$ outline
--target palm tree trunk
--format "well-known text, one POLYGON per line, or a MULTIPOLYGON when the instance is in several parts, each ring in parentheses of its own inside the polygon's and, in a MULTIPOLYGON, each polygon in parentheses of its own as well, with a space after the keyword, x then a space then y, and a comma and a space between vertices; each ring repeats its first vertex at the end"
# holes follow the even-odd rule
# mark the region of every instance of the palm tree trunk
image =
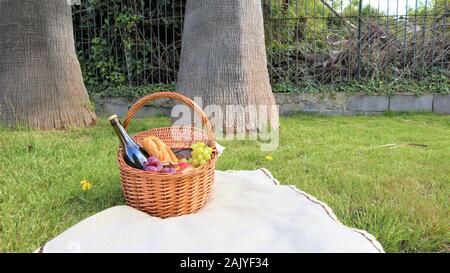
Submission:
POLYGON ((45 130, 87 126, 95 124, 96 117, 92 109, 82 77, 80 66, 75 51, 72 21, 71 7, 66 0, 0 0, 0 122, 10 126, 23 125, 33 128, 40 128, 45 130))
MULTIPOLYGON (((267 112, 258 111, 258 115, 267 115, 269 122, 269 128, 278 129, 278 113, 272 110, 272 106, 276 105, 269 80, 265 47, 262 9, 260 0, 187 0, 180 65, 178 77, 177 90, 191 98, 201 97, 204 106, 211 105, 218 105, 225 109, 226 105, 245 106, 253 105, 258 106, 264 105, 269 107, 267 112)), ((244 122, 246 131, 255 126, 255 122, 247 112, 244 119, 236 122, 244 122)), ((224 129, 229 130, 224 122, 224 129)), ((261 130, 259 124, 257 129, 261 130)), ((230 118, 225 116, 225 120, 230 118)))

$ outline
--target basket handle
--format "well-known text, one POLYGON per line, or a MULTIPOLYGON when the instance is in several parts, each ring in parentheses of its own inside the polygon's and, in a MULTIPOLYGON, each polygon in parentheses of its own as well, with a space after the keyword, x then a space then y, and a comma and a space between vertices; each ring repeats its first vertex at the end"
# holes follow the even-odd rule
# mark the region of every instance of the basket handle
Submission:
POLYGON ((194 110, 194 112, 200 116, 202 123, 206 128, 205 129, 208 138, 209 144, 211 147, 215 148, 214 133, 210 122, 206 115, 200 107, 193 100, 178 93, 174 92, 159 92, 157 93, 149 94, 138 100, 135 104, 131 106, 127 113, 127 115, 123 123, 124 128, 127 129, 130 122, 138 110, 139 110, 147 103, 154 100, 161 99, 172 99, 176 100, 185 104, 194 110))

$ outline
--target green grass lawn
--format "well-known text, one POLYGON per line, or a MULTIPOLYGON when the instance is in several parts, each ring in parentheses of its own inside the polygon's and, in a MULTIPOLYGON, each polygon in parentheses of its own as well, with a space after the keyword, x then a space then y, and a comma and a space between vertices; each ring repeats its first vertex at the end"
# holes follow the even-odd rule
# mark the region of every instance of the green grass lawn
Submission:
MULTIPOLYGON (((228 148, 218 162, 218 169, 252 169, 266 167, 282 184, 293 184, 328 204, 342 222, 352 227, 366 230, 375 235, 387 252, 449 251, 450 239, 449 195, 450 191, 450 116, 420 115, 333 117, 299 115, 281 118, 280 148, 271 154, 275 160, 269 162, 264 159, 269 153, 260 152, 257 143, 246 141, 224 141, 220 143, 228 148), (400 144, 417 143, 427 147, 413 146, 377 147, 382 144, 400 144)), ((106 208, 124 203, 120 188, 116 158, 118 141, 107 121, 102 119, 94 129, 44 132, 23 130, 13 131, 0 128, 0 251, 32 251, 77 222, 106 208), (83 178, 93 182, 93 189, 85 194, 80 190, 80 182, 83 178)), ((169 118, 150 118, 133 122, 131 129, 132 133, 169 124, 169 118)))

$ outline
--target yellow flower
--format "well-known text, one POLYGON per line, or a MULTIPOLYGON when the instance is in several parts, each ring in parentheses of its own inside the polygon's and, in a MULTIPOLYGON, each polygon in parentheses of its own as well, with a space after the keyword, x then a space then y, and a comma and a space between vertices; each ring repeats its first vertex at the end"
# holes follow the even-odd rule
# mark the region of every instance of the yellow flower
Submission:
POLYGON ((268 155, 264 158, 268 161, 272 161, 273 159, 272 155, 268 155))
POLYGON ((92 188, 92 184, 90 182, 86 180, 83 180, 79 183, 81 184, 81 188, 83 191, 87 191, 91 189, 92 188))
POLYGON ((86 180, 81 180, 83 181, 80 181, 81 186, 82 185, 90 182, 86 180))

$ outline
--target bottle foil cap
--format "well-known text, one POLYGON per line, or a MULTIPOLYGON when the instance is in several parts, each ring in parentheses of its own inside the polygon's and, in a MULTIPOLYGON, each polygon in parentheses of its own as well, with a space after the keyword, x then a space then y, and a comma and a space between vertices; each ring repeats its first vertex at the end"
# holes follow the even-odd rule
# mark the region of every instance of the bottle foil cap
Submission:
POLYGON ((119 118, 118 117, 117 115, 113 115, 109 117, 108 120, 108 121, 112 121, 119 118))

